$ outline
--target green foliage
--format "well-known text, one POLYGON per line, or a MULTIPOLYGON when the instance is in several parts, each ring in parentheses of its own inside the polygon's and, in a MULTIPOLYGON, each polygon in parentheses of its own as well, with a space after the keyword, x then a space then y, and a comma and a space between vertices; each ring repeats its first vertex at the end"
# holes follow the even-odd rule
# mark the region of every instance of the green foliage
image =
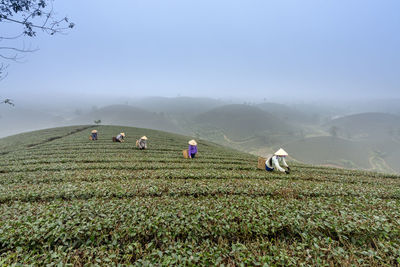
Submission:
POLYGON ((133 265, 212 265, 291 266, 296 265, 333 266, 337 265, 394 266, 400 262, 400 176, 313 166, 291 163, 292 175, 270 173, 256 169, 257 157, 199 140, 199 156, 192 160, 183 159, 181 150, 186 148, 188 137, 143 129, 113 126, 98 126, 99 140, 93 143, 88 140, 91 128, 76 126, 41 131, 0 139, 0 149, 7 148, 7 153, 0 156, 0 265, 24 264, 39 265, 51 264, 70 265, 92 264, 101 266, 122 264, 133 265), (142 135, 149 137, 149 149, 142 151, 135 149, 135 140, 142 135), (110 137, 123 130, 126 134, 126 143, 112 143, 110 137))

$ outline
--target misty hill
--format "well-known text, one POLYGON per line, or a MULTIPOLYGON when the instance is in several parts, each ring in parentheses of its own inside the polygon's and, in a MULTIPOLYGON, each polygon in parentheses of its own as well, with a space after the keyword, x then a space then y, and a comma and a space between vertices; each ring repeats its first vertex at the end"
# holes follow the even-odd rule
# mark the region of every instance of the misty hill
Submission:
POLYGON ((33 109, 25 108, 18 106, 12 107, 8 105, 0 105, 0 137, 14 134, 24 132, 45 128, 54 127, 58 126, 65 125, 66 121, 62 116, 56 115, 53 113, 42 111, 37 109, 33 109))
POLYGON ((264 111, 257 107, 247 105, 235 104, 219 107, 199 115, 194 118, 194 121, 198 127, 219 129, 228 137, 235 140, 254 137, 256 135, 261 133, 270 134, 285 133, 291 130, 290 126, 272 114, 264 111))
POLYGON ((290 107, 287 105, 275 103, 262 103, 255 106, 271 114, 284 121, 298 124, 305 123, 319 123, 320 116, 315 111, 306 112, 300 109, 290 107))
POLYGON ((397 150, 389 152, 388 155, 384 155, 385 162, 394 170, 398 173, 400 173, 400 163, 399 165, 400 159, 400 149, 397 149, 397 150))
POLYGON ((351 106, 351 110, 355 113, 372 112, 377 113, 375 112, 384 113, 389 113, 397 115, 400 115, 400 99, 398 98, 389 98, 385 99, 376 99, 359 102, 358 103, 353 101, 352 100, 351 106))
POLYGON ((180 133, 184 131, 178 126, 169 118, 164 114, 155 112, 151 112, 143 109, 127 105, 112 105, 108 106, 94 110, 88 113, 78 117, 71 121, 77 124, 93 124, 93 121, 100 119, 102 124, 117 125, 122 125, 153 129, 166 131, 180 133))
POLYGON ((325 130, 330 136, 314 136, 301 138, 298 140, 287 142, 285 146, 294 158, 303 162, 311 164, 318 164, 340 166, 340 167, 358 169, 367 169, 391 173, 399 171, 398 163, 400 159, 400 117, 395 115, 380 113, 362 113, 341 117, 330 121, 324 125, 325 130))
POLYGON ((216 107, 224 105, 224 102, 220 100, 209 98, 177 97, 173 98, 161 97, 149 97, 133 101, 132 105, 149 111, 155 112, 172 114, 177 115, 192 115, 201 113, 212 109, 216 107))
POLYGON ((345 139, 340 137, 326 136, 319 136, 317 137, 310 137, 290 142, 284 145, 285 147, 295 159, 308 164, 331 165, 354 169, 363 169, 379 171, 389 173, 400 172, 399 164, 400 156, 400 142, 393 138, 383 138, 371 141, 370 139, 345 139))
POLYGON ((382 138, 393 137, 400 137, 400 116, 390 114, 382 113, 363 113, 359 114, 356 114, 343 117, 332 120, 327 125, 331 130, 334 126, 338 135, 348 138, 355 139, 374 139, 378 140, 382 138))
POLYGON ((368 148, 363 143, 346 140, 344 139, 327 136, 322 136, 318 137, 312 137, 285 144, 286 151, 290 151, 290 155, 297 160, 305 163, 321 165, 333 165, 348 168, 355 168, 371 169, 372 167, 369 162, 370 152, 368 148))

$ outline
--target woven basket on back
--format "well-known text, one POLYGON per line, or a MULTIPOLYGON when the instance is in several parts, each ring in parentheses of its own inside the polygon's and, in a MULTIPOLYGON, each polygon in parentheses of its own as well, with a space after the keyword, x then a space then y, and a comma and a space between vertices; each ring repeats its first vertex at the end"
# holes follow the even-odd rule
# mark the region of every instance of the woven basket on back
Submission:
POLYGON ((265 170, 265 163, 267 159, 262 157, 259 157, 258 159, 258 163, 257 168, 260 169, 265 170))

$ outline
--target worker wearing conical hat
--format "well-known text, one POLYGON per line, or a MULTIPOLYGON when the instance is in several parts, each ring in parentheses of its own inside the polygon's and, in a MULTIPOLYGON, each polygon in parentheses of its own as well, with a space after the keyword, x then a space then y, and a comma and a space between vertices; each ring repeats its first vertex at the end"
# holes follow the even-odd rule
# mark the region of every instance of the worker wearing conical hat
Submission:
POLYGON ((139 149, 144 150, 142 149, 147 149, 147 142, 148 138, 146 136, 142 136, 138 141, 138 145, 139 149))
POLYGON ((267 171, 273 171, 276 169, 281 172, 284 172, 288 174, 290 173, 290 168, 286 162, 284 158, 288 156, 288 153, 284 150, 281 147, 279 150, 274 153, 274 155, 267 159, 265 163, 265 167, 267 171), (279 165, 281 164, 288 169, 286 170, 279 165))
POLYGON ((98 134, 97 130, 92 130, 91 133, 91 140, 97 140, 97 132, 98 134))
POLYGON ((117 134, 116 141, 119 142, 124 142, 125 135, 126 134, 122 132, 122 134, 121 132, 118 136, 117 134))
POLYGON ((189 144, 188 152, 189 158, 195 158, 196 155, 198 151, 197 150, 197 142, 195 140, 191 140, 187 143, 189 144))

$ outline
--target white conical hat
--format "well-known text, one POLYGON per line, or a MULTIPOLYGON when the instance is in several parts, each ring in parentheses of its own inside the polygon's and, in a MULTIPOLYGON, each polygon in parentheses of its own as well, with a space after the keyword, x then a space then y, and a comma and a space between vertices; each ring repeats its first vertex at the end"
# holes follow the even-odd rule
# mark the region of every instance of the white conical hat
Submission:
POLYGON ((288 156, 288 153, 284 150, 281 148, 279 150, 274 153, 274 155, 281 156, 288 156))
POLYGON ((97 130, 92 130, 91 133, 97 133, 97 130))
POLYGON ((147 140, 148 138, 145 136, 143 136, 139 139, 147 140))
POLYGON ((125 137, 125 133, 120 133, 121 136, 125 137))
POLYGON ((196 146, 197 144, 198 143, 194 140, 191 140, 188 142, 189 144, 190 145, 196 146))

